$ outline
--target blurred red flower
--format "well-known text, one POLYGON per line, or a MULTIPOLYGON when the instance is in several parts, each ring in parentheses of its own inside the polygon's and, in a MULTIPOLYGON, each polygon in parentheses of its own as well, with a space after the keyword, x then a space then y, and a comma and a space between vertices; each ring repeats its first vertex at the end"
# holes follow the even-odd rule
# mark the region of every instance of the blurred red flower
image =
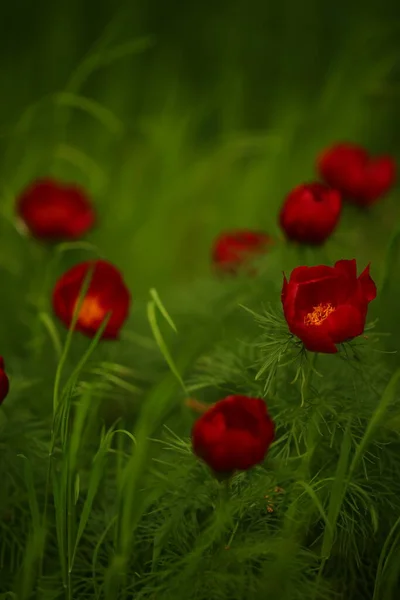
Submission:
POLYGON ((280 212, 280 225, 286 236, 290 240, 305 244, 317 245, 321 244, 329 237, 336 227, 340 218, 342 206, 341 195, 338 191, 320 183, 316 182, 297 186, 291 191, 286 198, 280 212))
POLYGON ((346 199, 358 205, 367 206, 373 204, 388 192, 395 182, 396 174, 396 166, 394 160, 389 156, 372 157, 364 148, 351 143, 340 143, 325 150, 317 160, 317 167, 321 177, 330 185, 340 191, 346 199))
POLYGON ((336 345, 354 338, 362 334, 364 330, 369 303, 376 297, 376 286, 370 275, 369 264, 357 279, 356 259, 339 261, 332 267, 322 265, 311 267, 301 266, 294 269, 288 282, 285 276, 281 296, 284 314, 291 333, 301 339, 306 349, 310 351, 326 353, 337 353, 336 345))
POLYGON ((213 263, 221 273, 235 274, 250 260, 265 253, 272 244, 272 238, 265 233, 246 230, 234 230, 221 234, 214 243, 212 254, 213 263))
POLYGON ((237 470, 247 470, 263 460, 274 438, 274 424, 268 413, 265 402, 261 399, 237 395, 233 395, 219 401, 206 411, 195 423, 192 430, 192 445, 194 453, 206 463, 216 473, 231 473, 237 470))
POLYGON ((101 260, 80 263, 69 270, 58 281, 54 289, 52 299, 54 312, 61 321, 69 328, 77 305, 82 286, 89 270, 93 268, 92 276, 88 290, 81 306, 75 329, 88 337, 94 337, 108 313, 112 313, 102 335, 102 339, 117 339, 120 330, 128 316, 131 299, 130 293, 124 282, 121 274, 115 266, 108 262, 101 260))
POLYGON ((0 406, 8 394, 9 390, 9 380, 7 375, 5 372, 5 366, 3 357, 0 357, 0 406))
POLYGON ((16 210, 18 215, 32 235, 37 238, 48 241, 57 241, 78 239, 91 229, 95 221, 95 214, 93 206, 83 190, 76 185, 64 184, 48 178, 37 180, 24 190, 17 200, 16 210))

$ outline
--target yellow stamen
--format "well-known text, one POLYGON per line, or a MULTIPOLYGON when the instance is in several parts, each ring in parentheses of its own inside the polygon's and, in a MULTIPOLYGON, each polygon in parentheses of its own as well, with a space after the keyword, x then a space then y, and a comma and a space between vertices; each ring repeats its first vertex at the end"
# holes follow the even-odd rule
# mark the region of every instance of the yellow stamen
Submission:
MULTIPOLYGON (((105 312, 104 308, 100 304, 98 298, 93 296, 87 296, 84 300, 81 306, 78 319, 79 323, 84 326, 90 326, 98 322, 103 320, 105 316, 105 312)), ((75 312, 78 303, 78 300, 73 308, 75 312)))
POLYGON ((325 304, 320 304, 314 307, 312 312, 308 313, 304 318, 304 325, 313 325, 317 326, 321 325, 330 314, 335 311, 335 307, 332 306, 330 302, 325 304))

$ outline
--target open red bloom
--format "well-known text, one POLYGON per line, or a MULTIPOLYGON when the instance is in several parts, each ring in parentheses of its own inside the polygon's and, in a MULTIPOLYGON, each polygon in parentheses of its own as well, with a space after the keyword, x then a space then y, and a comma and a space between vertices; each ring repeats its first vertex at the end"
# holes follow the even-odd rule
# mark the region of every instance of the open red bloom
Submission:
POLYGON ((329 237, 336 227, 340 217, 342 205, 341 194, 337 191, 317 182, 297 186, 288 195, 285 200, 280 213, 280 225, 286 236, 290 240, 305 244, 317 245, 321 244, 329 237))
POLYGON ((206 463, 217 473, 229 473, 239 470, 247 470, 263 460, 274 438, 274 424, 268 413, 265 402, 261 399, 237 395, 232 395, 218 402, 206 411, 195 423, 192 430, 192 445, 194 453, 206 463))
POLYGON ((124 282, 121 274, 115 266, 108 262, 101 260, 83 262, 75 266, 65 273, 57 282, 53 292, 53 309, 58 318, 69 328, 71 324, 85 278, 92 267, 93 270, 90 285, 82 304, 75 329, 89 337, 94 337, 108 313, 112 313, 102 335, 103 339, 114 339, 118 337, 120 330, 128 316, 131 299, 130 293, 124 282))
POLYGON ((221 273, 235 274, 250 260, 265 253, 272 243, 272 238, 265 233, 246 230, 234 230, 220 235, 215 242, 212 253, 213 262, 221 273))
POLYGON ((369 274, 369 264, 357 279, 356 259, 339 261, 332 267, 322 265, 311 267, 301 266, 294 269, 288 282, 285 276, 281 296, 284 314, 291 333, 301 339, 306 349, 314 352, 331 353, 337 353, 336 345, 354 338, 362 334, 364 330, 369 303, 376 297, 376 286, 369 274))
POLYGON ((95 219, 93 206, 82 189, 75 185, 66 185, 49 178, 36 180, 21 194, 17 201, 16 211, 31 234, 36 238, 49 241, 57 241, 78 239, 82 236, 93 226, 95 219))
POLYGON ((389 156, 372 157, 365 149, 354 144, 340 143, 324 151, 317 160, 317 166, 321 177, 330 185, 340 190, 346 199, 356 204, 363 206, 371 205, 387 193, 394 183, 396 175, 396 166, 394 160, 389 156))
POLYGON ((5 372, 5 368, 4 361, 3 357, 0 357, 0 406, 8 394, 9 390, 9 380, 7 375, 5 372))

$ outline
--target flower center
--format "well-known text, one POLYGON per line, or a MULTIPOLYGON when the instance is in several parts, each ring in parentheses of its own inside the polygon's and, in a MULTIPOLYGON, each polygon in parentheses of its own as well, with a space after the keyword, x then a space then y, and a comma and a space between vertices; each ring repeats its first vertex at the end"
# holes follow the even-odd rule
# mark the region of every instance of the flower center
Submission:
POLYGON ((304 325, 313 325, 317 326, 321 325, 326 318, 333 312, 335 311, 335 307, 333 307, 331 303, 327 303, 323 304, 320 304, 314 307, 312 312, 308 313, 304 318, 304 325))
MULTIPOLYGON (((81 306, 78 319, 81 325, 86 326, 91 326, 95 322, 101 321, 104 318, 105 314, 104 308, 100 304, 98 298, 94 296, 90 296, 85 298, 81 306)), ((74 312, 75 312, 78 302, 78 300, 74 306, 74 312)))

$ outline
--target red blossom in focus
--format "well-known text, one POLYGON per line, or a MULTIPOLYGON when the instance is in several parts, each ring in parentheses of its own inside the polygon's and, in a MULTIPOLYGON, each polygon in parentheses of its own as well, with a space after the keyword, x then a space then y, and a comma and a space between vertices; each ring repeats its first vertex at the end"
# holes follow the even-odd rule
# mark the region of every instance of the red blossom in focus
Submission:
POLYGON ((69 270, 59 279, 54 288, 52 302, 54 311, 58 318, 69 328, 71 324, 82 286, 90 269, 93 268, 92 276, 88 290, 81 306, 75 329, 88 337, 94 337, 108 313, 112 313, 102 335, 102 339, 116 339, 129 313, 131 298, 130 293, 118 269, 110 263, 103 260, 97 260, 80 263, 69 270))
POLYGON ((394 184, 396 176, 396 166, 394 160, 389 156, 383 156, 373 157, 363 148, 354 144, 346 143, 340 143, 329 148, 322 153, 317 160, 317 168, 323 180, 340 191, 347 200, 361 206, 367 206, 373 204, 386 194, 394 184))
POLYGON ((336 190, 317 182, 297 186, 288 194, 280 211, 280 226, 288 239, 303 244, 320 245, 331 235, 339 222, 342 206, 341 194, 336 190))
POLYGON ((272 244, 272 238, 265 233, 245 230, 234 230, 220 235, 215 242, 212 253, 213 263, 221 273, 235 274, 250 260, 265 253, 272 244))
POLYGON ((78 239, 91 229, 95 221, 95 214, 93 206, 83 190, 76 185, 64 184, 48 178, 37 180, 24 190, 17 200, 16 211, 30 233, 38 239, 53 242, 78 239))
POLYGON ((192 430, 192 444, 194 453, 200 458, 216 473, 232 473, 237 470, 247 470, 257 464, 262 462, 274 438, 274 424, 268 413, 265 402, 261 399, 237 395, 233 395, 219 401, 206 411, 195 423, 192 430))
POLYGON ((376 298, 376 286, 370 275, 369 264, 358 278, 356 260, 352 260, 340 260, 332 267, 322 265, 311 267, 301 266, 294 269, 288 282, 285 275, 281 297, 284 315, 288 324, 290 332, 301 339, 306 349, 310 351, 326 353, 337 353, 336 345, 360 336, 364 331, 369 302, 376 298))
POLYGON ((3 357, 0 357, 0 406, 8 394, 9 390, 9 380, 7 375, 5 372, 5 366, 3 357))

